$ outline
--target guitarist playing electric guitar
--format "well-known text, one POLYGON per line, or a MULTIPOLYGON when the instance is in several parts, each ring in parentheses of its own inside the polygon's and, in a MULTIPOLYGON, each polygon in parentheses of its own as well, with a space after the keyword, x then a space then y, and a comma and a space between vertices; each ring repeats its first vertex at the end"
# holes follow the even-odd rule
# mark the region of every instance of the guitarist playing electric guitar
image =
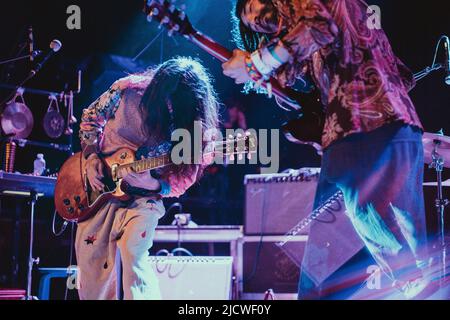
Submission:
MULTIPOLYGON (((103 94, 83 112, 80 134, 82 146, 82 155, 86 160, 86 173, 91 189, 101 191, 105 186, 102 180, 104 173, 103 163, 97 154, 108 155, 125 148, 135 151, 138 159, 142 157, 153 157, 167 152, 172 130, 176 128, 186 129, 193 135, 194 121, 201 121, 203 130, 216 129, 218 125, 218 104, 215 93, 206 70, 197 62, 188 58, 172 59, 145 73, 132 75, 115 82, 108 91, 103 94)), ((131 187, 129 191, 135 195, 131 201, 125 202, 112 199, 104 205, 90 218, 78 223, 75 248, 80 275, 79 299, 116 299, 116 253, 119 249, 123 270, 123 290, 125 299, 156 299, 160 297, 156 278, 147 262, 148 250, 152 245, 155 228, 165 211, 161 197, 178 197, 199 179, 206 164, 197 164, 170 165, 162 168, 153 177, 149 172, 137 173, 131 170, 120 173, 131 187)), ((61 181, 70 187, 71 181, 61 181)), ((69 203, 72 199, 64 199, 69 203)))
MULTIPOLYGON (((289 87, 306 74, 310 75, 321 94, 326 113, 322 137, 323 156, 321 178, 316 196, 315 208, 339 189, 343 191, 348 214, 353 225, 376 262, 392 281, 392 286, 401 290, 408 299, 416 297, 430 283, 421 273, 427 262, 424 203, 422 185, 423 165, 422 126, 408 92, 414 85, 412 73, 395 55, 383 30, 371 21, 371 10, 362 0, 237 0, 235 5, 236 37, 242 50, 235 50, 232 58, 223 64, 224 74, 235 79, 236 83, 263 82, 272 75, 283 86, 289 87), (401 256, 403 265, 417 267, 415 277, 400 273, 393 265, 401 256)), ((301 276, 299 298, 321 298, 321 284, 303 272, 301 276)), ((307 245, 304 260, 314 256, 316 262, 322 258, 307 245)))

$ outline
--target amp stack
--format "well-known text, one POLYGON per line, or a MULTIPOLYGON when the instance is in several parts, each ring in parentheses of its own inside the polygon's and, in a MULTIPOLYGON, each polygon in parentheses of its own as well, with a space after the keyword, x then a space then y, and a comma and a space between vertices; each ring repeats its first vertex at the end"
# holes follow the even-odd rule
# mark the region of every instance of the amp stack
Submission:
MULTIPOLYGON (((244 260, 243 297, 249 299, 262 299, 267 289, 273 289, 277 299, 291 299, 296 297, 298 288, 299 272, 299 266, 276 244, 284 240, 287 233, 312 212, 315 194, 319 178, 320 168, 305 168, 298 170, 291 170, 287 173, 273 174, 245 175, 245 214, 243 258, 244 260)), ((298 253, 301 257, 308 237, 308 228, 304 228, 294 239, 298 253)))

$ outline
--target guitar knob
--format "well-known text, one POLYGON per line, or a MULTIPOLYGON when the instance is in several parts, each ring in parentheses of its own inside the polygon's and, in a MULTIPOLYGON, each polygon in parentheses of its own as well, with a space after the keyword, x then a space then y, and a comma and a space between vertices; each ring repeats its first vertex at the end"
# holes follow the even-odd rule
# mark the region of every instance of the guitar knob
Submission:
POLYGON ((63 202, 66 206, 70 205, 70 200, 68 199, 64 199, 63 202))
POLYGON ((84 205, 80 204, 78 207, 79 210, 84 210, 85 209, 84 205))
POLYGON ((75 202, 79 203, 81 200, 80 196, 75 196, 74 198, 75 202))
POLYGON ((73 207, 69 207, 68 210, 69 213, 72 214, 74 213, 74 208, 73 207))

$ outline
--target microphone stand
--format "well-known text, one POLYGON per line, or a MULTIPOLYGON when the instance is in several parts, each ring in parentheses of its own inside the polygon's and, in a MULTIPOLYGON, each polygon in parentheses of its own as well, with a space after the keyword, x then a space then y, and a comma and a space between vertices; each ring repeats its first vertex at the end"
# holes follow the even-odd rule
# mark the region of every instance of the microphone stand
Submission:
POLYGON ((32 53, 34 54, 30 54, 14 58, 9 59, 1 61, 0 60, 0 65, 7 64, 14 62, 31 58, 31 57, 34 58, 40 53, 37 51, 36 51, 32 53))
POLYGON ((428 66, 424 69, 414 74, 414 78, 417 82, 418 81, 424 78, 430 74, 431 73, 438 70, 442 69, 444 67, 440 64, 435 64, 437 65, 429 66, 428 66))

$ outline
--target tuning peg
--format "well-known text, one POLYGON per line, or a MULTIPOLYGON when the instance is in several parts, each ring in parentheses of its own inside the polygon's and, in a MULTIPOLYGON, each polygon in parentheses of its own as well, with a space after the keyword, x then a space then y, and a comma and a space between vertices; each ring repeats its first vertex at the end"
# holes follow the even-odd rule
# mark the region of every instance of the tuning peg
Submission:
POLYGON ((161 21, 161 22, 158 27, 159 30, 162 26, 163 25, 169 23, 170 20, 169 17, 165 16, 164 17, 161 21))
POLYGON ((185 20, 186 16, 185 9, 186 11, 186 5, 184 4, 180 6, 180 12, 179 17, 182 21, 185 20))
POLYGON ((150 22, 152 21, 153 17, 153 16, 157 16, 159 14, 159 10, 157 8, 153 8, 153 9, 147 16, 147 21, 150 22))
POLYGON ((172 36, 174 32, 176 32, 180 30, 180 28, 178 24, 177 23, 174 27, 169 30, 168 35, 170 37, 172 36))

